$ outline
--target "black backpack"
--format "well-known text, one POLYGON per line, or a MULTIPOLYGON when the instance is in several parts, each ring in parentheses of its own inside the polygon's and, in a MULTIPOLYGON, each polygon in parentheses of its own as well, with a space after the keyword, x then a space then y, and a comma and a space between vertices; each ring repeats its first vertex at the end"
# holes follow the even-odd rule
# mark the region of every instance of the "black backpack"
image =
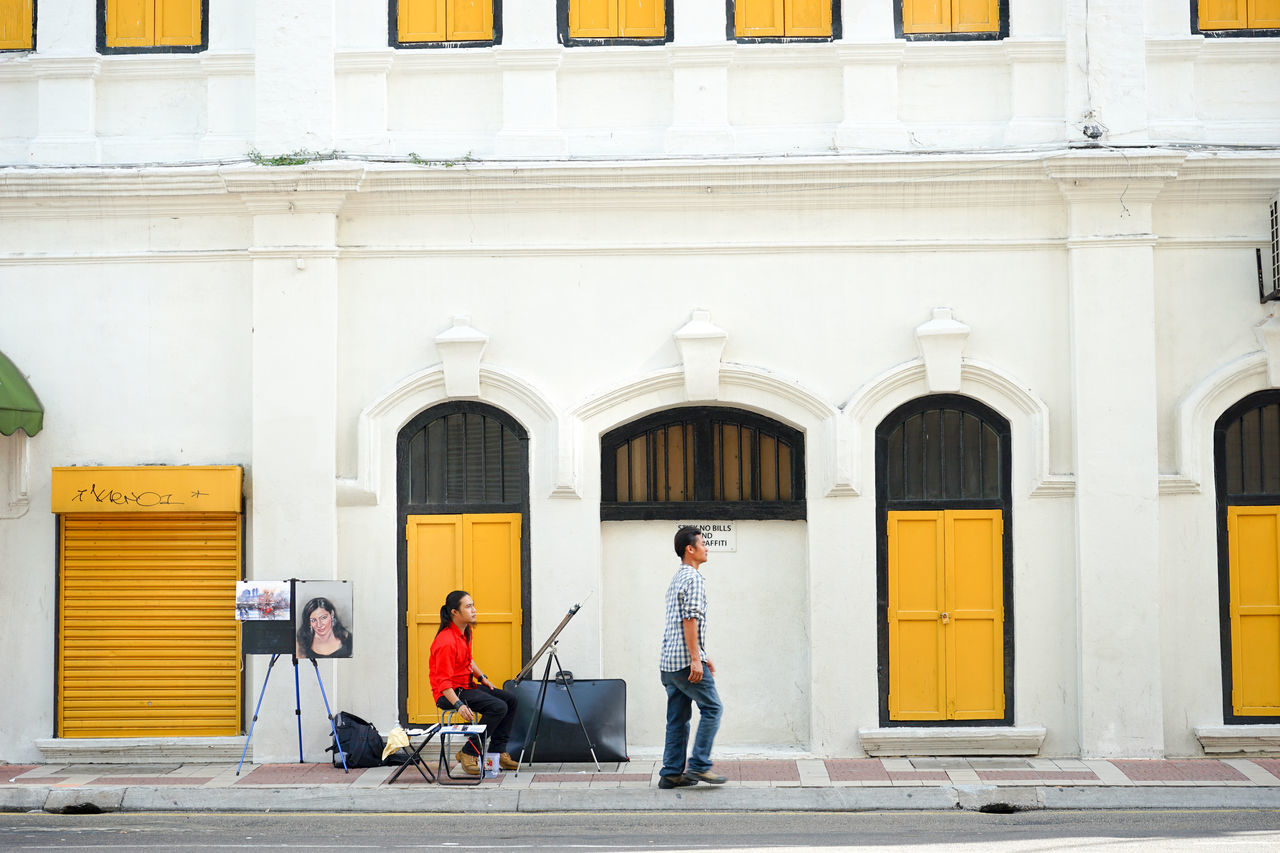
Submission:
MULTIPOLYGON (((339 712, 334 719, 338 741, 341 745, 348 768, 364 768, 381 766, 383 762, 382 758, 385 742, 373 725, 359 717, 347 712, 339 712)), ((334 767, 342 767, 342 758, 338 753, 338 744, 336 743, 325 749, 333 753, 332 762, 334 767)))

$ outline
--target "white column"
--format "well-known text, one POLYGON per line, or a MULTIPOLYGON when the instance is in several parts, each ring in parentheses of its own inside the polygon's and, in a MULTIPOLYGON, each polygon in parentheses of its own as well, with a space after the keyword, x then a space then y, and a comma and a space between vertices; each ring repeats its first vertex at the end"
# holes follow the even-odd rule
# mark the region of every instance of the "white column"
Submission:
POLYGON ((494 49, 497 64, 502 71, 503 99, 503 126, 497 135, 496 150, 499 156, 520 157, 558 157, 567 154, 567 144, 558 122, 558 70, 560 62, 560 49, 527 49, 517 50, 502 47, 494 49))
POLYGON ((96 56, 91 58, 45 57, 36 53, 29 61, 37 81, 38 103, 38 132, 30 144, 30 160, 38 164, 96 164, 100 159, 100 148, 96 135, 96 79, 100 70, 101 60, 96 56))
POLYGON ((255 4, 255 82, 256 148, 264 154, 273 155, 298 150, 328 151, 334 147, 335 84, 334 72, 335 26, 335 0, 273 0, 255 4))
MULTIPOLYGON (((1089 122, 1104 128, 1102 142, 1144 142, 1148 139, 1145 0, 1109 0, 1105 3, 1073 1, 1076 5, 1068 9, 1069 21, 1083 21, 1083 27, 1067 26, 1069 49, 1075 48, 1067 64, 1074 76, 1080 77, 1078 93, 1084 97, 1089 122), (1083 76, 1073 69, 1083 67, 1083 76)), ((1069 114, 1068 118, 1075 123, 1086 121, 1086 115, 1077 117, 1069 114)))
POLYGON ((908 135, 898 116, 899 70, 903 59, 904 45, 891 42, 880 44, 840 44, 836 50, 843 68, 843 119, 836 131, 836 144, 841 149, 904 149, 910 147, 908 135))
POLYGON ((1155 304, 1157 296, 1153 261, 1152 202, 1180 158, 1123 159, 1105 152, 1060 158, 1046 167, 1059 185, 1068 205, 1068 295, 1074 442, 1078 645, 1079 737, 1084 756, 1160 756, 1164 749, 1159 605, 1161 582, 1159 562, 1155 304))
MULTIPOLYGON (((252 456, 249 468, 249 577, 256 579, 337 579, 336 442, 338 305, 336 230, 343 193, 245 193, 246 203, 254 216, 252 342, 252 456)), ((298 749, 291 667, 277 667, 265 696, 253 743, 254 760, 296 760, 298 749)), ((319 760, 326 745, 324 708, 312 665, 304 661, 300 672, 304 742, 309 760, 319 760)), ((350 661, 320 665, 330 709, 336 713, 341 696, 336 681, 350 661)), ((247 672, 246 691, 260 692, 267 660, 254 656, 247 672)), ((350 170, 325 177, 331 185, 340 185, 354 174, 350 170)))

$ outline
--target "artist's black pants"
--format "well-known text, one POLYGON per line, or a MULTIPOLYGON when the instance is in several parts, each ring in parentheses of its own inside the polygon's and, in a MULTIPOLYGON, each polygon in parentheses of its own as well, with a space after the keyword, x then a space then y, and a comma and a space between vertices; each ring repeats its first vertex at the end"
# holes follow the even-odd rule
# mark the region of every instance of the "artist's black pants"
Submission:
MULTIPOLYGON (((474 712, 482 716, 481 722, 486 726, 489 739, 489 751, 497 753, 506 752, 510 730, 514 721, 518 699, 516 695, 507 691, 480 686, 474 689, 460 689, 455 691, 461 700, 474 712)), ((476 742, 469 740, 463 750, 470 754, 478 755, 476 742)), ((444 709, 449 709, 448 701, 441 697, 437 704, 444 709)))

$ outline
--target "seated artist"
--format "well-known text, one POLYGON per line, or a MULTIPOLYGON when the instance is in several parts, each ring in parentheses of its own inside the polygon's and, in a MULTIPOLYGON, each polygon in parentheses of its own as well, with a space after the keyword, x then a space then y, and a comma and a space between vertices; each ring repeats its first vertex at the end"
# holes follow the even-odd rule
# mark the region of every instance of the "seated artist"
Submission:
MULTIPOLYGON (((503 770, 516 770, 519 766, 506 751, 508 739, 518 701, 516 695, 496 688, 481 671, 472 658, 472 628, 476 621, 476 608, 470 595, 461 589, 448 594, 440 613, 440 626, 430 649, 429 674, 432 691, 438 707, 457 710, 464 721, 473 722, 479 713, 489 736, 489 751, 500 753, 500 765, 503 770), (473 677, 478 684, 472 688, 473 677)), ((470 739, 456 757, 465 773, 479 776, 481 759, 475 741, 470 739)))

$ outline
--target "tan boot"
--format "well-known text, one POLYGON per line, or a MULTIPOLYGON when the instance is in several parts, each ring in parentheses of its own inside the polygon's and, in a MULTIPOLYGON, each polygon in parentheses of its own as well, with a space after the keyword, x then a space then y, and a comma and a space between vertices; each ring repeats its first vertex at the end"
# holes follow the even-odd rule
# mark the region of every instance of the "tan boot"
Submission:
POLYGON ((507 770, 514 771, 519 769, 519 765, 517 761, 512 758, 508 752, 502 752, 499 757, 499 764, 502 770, 507 770))
POLYGON ((459 751, 455 757, 465 773, 472 775, 480 775, 481 772, 478 758, 463 751, 459 751))

